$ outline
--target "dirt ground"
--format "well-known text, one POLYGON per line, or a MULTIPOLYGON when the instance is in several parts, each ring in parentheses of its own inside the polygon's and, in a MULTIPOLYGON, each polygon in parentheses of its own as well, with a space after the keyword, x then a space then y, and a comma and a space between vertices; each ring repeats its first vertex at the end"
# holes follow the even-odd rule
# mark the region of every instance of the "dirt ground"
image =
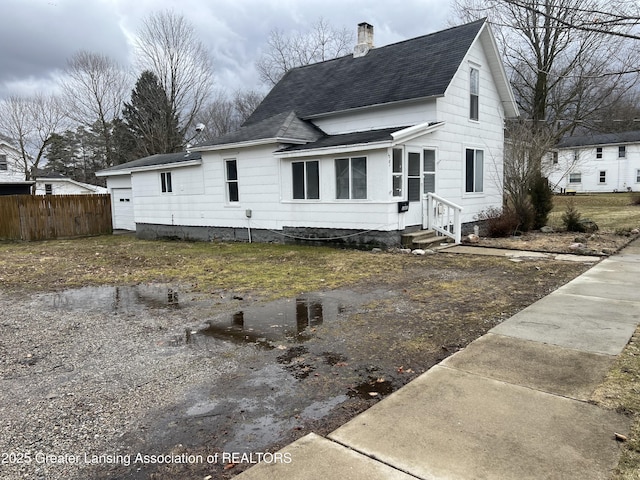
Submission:
POLYGON ((30 456, 31 462, 17 462, 14 454, 1 468, 10 478, 83 479, 228 479, 249 467, 262 453, 274 451, 309 432, 327 434, 528 305, 585 271, 588 264, 547 260, 528 260, 518 263, 501 258, 441 253, 419 257, 414 255, 362 253, 373 256, 381 255, 401 268, 333 289, 303 293, 295 297, 266 302, 260 295, 226 289, 203 292, 186 283, 153 283, 124 286, 106 285, 54 291, 13 288, 0 292, 0 307, 4 313, 0 326, 1 382, 0 405, 4 433, 0 433, 0 451, 30 456), (78 456, 77 465, 64 456, 78 456), (231 453, 247 455, 232 459, 231 453))
POLYGON ((616 252, 630 241, 633 235, 621 235, 613 233, 583 233, 567 232, 543 233, 539 231, 531 231, 517 237, 491 238, 482 237, 479 242, 479 246, 557 253, 570 253, 607 256, 616 252))

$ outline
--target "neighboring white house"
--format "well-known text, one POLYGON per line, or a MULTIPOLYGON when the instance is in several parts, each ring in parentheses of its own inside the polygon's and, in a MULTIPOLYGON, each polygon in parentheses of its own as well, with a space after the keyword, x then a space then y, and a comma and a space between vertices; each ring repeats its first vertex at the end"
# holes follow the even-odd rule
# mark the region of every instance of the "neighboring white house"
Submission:
POLYGON ((25 181, 25 175, 24 168, 21 163, 19 150, 0 137, 0 195, 30 194, 34 181, 25 181))
POLYGON ((36 189, 35 193, 39 195, 77 195, 106 194, 110 192, 107 188, 81 182, 76 181, 55 172, 44 172, 36 176, 36 189))
POLYGON ((605 192, 636 191, 640 190, 640 130, 606 134, 568 137, 560 141, 549 157, 549 181, 552 188, 559 192, 605 192))
POLYGON ((282 241, 293 238, 332 239, 349 243, 399 244, 401 233, 432 227, 460 235, 459 219, 470 226, 480 211, 503 203, 501 190, 505 118, 518 116, 516 104, 488 23, 482 20, 380 48, 373 48, 373 26, 360 23, 355 54, 290 70, 266 97, 240 130, 191 149, 192 153, 158 155, 106 169, 96 175, 107 177, 107 186, 112 195, 114 228, 132 228, 142 238, 171 237, 203 239, 282 241))

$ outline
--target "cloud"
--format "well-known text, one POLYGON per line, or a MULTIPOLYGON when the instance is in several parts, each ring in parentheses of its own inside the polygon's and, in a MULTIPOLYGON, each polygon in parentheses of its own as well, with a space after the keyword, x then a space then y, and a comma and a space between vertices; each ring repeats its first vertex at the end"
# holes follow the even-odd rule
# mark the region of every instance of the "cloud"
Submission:
POLYGON ((22 78, 39 78, 48 77, 53 70, 63 68, 67 59, 78 50, 98 51, 122 60, 126 60, 121 53, 127 49, 126 40, 119 27, 116 13, 108 3, 76 0, 3 0, 3 25, 0 31, 0 82, 15 81, 22 78))
POLYGON ((410 0, 375 2, 368 0, 184 0, 90 0, 3 0, 3 27, 0 31, 0 98, 8 93, 51 87, 55 76, 65 67, 67 59, 80 49, 107 55, 124 65, 130 65, 133 55, 133 40, 144 18, 154 11, 169 9, 181 14, 193 24, 199 37, 212 54, 218 88, 227 90, 260 88, 254 64, 271 30, 277 28, 286 32, 296 30, 305 31, 321 17, 337 28, 352 28, 355 33, 357 23, 364 21, 374 24, 376 47, 425 34, 445 27, 448 14, 447 2, 440 0, 410 0))

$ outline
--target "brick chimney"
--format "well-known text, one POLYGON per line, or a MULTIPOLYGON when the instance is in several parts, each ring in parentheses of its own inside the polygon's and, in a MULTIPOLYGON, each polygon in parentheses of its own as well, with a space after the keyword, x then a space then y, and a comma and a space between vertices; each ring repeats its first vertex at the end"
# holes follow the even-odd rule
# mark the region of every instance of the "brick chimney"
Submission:
POLYGON ((373 26, 365 22, 361 22, 363 23, 358 24, 357 41, 353 54, 354 58, 365 56, 368 52, 370 50, 374 48, 373 42, 374 36, 373 30, 373 26))

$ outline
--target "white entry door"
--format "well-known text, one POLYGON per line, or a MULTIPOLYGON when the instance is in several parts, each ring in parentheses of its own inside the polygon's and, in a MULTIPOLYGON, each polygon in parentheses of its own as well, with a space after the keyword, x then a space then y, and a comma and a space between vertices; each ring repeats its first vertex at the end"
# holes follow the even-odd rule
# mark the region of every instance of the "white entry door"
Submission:
POLYGON ((409 209, 406 215, 406 226, 420 225, 422 227, 427 226, 426 209, 426 193, 435 193, 436 167, 436 151, 433 149, 415 149, 407 148, 407 199, 409 202, 409 209))

